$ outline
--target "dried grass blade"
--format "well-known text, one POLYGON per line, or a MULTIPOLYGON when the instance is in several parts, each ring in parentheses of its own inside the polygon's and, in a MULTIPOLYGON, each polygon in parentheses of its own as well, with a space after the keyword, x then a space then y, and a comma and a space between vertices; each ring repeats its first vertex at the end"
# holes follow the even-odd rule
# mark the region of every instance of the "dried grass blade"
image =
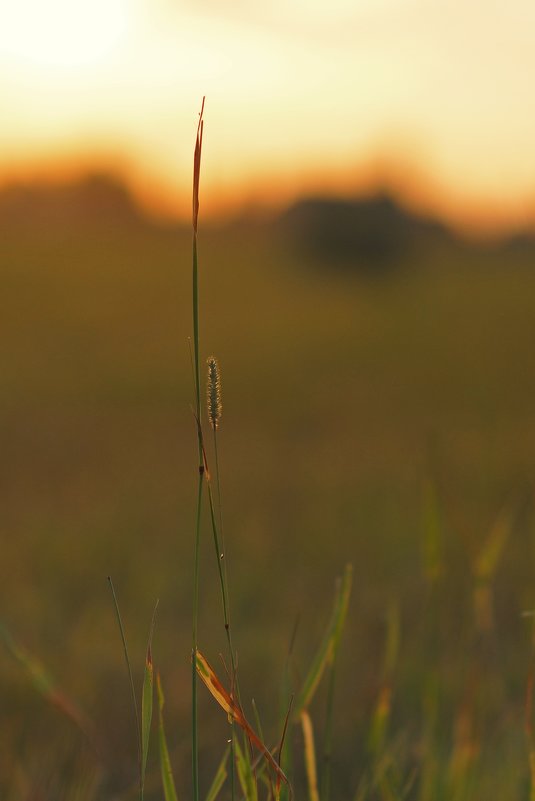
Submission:
POLYGON ((289 784, 288 779, 269 750, 254 731, 246 719, 241 709, 221 683, 214 671, 200 651, 196 651, 196 668, 199 676, 211 694, 227 714, 230 720, 234 721, 242 728, 251 744, 263 755, 277 775, 284 783, 289 784))
POLYGON ((193 229, 196 234, 197 229, 199 206, 199 195, 200 173, 202 146, 203 130, 204 125, 203 116, 205 102, 205 98, 203 97, 201 109, 199 117, 194 153, 193 197, 193 229))
POLYGON ((306 710, 303 710, 300 715, 304 741, 304 745, 305 763, 309 794, 309 801, 319 801, 315 748, 313 729, 311 718, 306 710))

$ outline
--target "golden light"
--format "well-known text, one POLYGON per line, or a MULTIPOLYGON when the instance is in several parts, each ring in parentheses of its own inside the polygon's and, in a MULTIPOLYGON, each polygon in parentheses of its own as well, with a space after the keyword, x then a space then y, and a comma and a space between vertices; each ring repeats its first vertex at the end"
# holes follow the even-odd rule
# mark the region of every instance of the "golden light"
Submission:
POLYGON ((0 33, 0 53, 3 61, 7 61, 10 69, 60 69, 93 66, 106 60, 124 36, 128 27, 127 0, 45 0, 18 0, 4 5, 0 33))
POLYGON ((0 18, 0 185, 49 166, 52 172, 91 164, 127 174, 129 184, 151 186, 150 195, 172 196, 175 207, 188 206, 189 144, 200 99, 206 94, 205 205, 285 200, 301 192, 327 189, 351 193, 364 185, 377 162, 394 164, 388 175, 410 198, 423 193, 421 175, 429 177, 426 195, 442 213, 464 218, 467 207, 502 210, 505 220, 533 206, 535 171, 535 117, 530 100, 535 73, 535 50, 532 45, 535 6, 531 0, 515 0, 510 7, 444 0, 440 5, 410 0, 277 0, 268 3, 230 0, 15 0, 5 3, 0 18))

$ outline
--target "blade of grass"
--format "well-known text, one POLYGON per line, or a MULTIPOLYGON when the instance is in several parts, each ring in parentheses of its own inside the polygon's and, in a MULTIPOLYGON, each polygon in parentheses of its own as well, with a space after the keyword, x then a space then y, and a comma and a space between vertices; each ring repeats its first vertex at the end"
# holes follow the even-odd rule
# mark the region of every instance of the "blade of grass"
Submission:
POLYGON ((207 795, 205 801, 215 801, 227 778, 227 765, 231 748, 227 748, 219 765, 216 773, 207 795))
POLYGON ((505 547, 513 529, 515 510, 509 503, 501 512, 491 529, 473 564, 474 586, 473 594, 476 625, 480 632, 490 632, 494 626, 493 596, 492 583, 496 574, 505 547))
POLYGON ((300 715, 304 741, 304 747, 305 763, 308 787, 308 795, 309 801, 319 801, 314 738, 312 722, 307 710, 302 710, 300 715))
POLYGON ((300 720, 301 712, 308 707, 320 682, 327 665, 331 664, 336 654, 348 609, 352 580, 352 566, 347 564, 343 576, 338 582, 332 614, 322 642, 317 652, 297 699, 294 710, 294 720, 300 720))
POLYGON ((141 743, 142 753, 141 776, 141 785, 140 792, 142 801, 144 796, 145 774, 149 747, 153 705, 153 675, 152 642, 156 612, 158 605, 157 600, 153 613, 147 649, 142 694, 141 723, 141 743))
POLYGON ((160 762, 163 789, 165 801, 178 801, 175 786, 164 727, 163 710, 165 701, 159 673, 157 676, 157 688, 159 715, 159 740, 160 762))
POLYGON ((368 748, 370 753, 375 759, 379 758, 384 745, 387 727, 390 715, 392 690, 392 679, 399 652, 400 636, 400 629, 399 610, 396 603, 392 603, 388 611, 382 677, 382 681, 372 719, 368 741, 368 748))
POLYGON ((124 628, 121 616, 117 597, 112 579, 108 575, 108 580, 112 595, 117 619, 122 641, 124 656, 128 674, 131 692, 132 706, 135 721, 137 737, 138 761, 140 788, 141 792, 142 784, 142 756, 141 729, 133 677, 126 639, 124 628))
MULTIPOLYGON (((291 714, 294 701, 293 684, 291 678, 291 670, 294 646, 297 635, 299 624, 299 616, 297 616, 294 623, 289 642, 285 663, 283 677, 283 712, 286 716, 283 731, 285 732, 291 718, 291 714)), ((293 754, 291 746, 291 738, 284 737, 284 741, 279 751, 279 756, 278 761, 288 777, 291 779, 293 768, 293 754)), ((283 786, 281 794, 282 801, 288 801, 288 790, 283 786)))
MULTIPOLYGON (((253 712, 255 720, 255 724, 259 736, 263 743, 265 740, 259 712, 255 699, 253 697, 252 702, 253 712)), ((265 762, 263 762, 256 774, 256 779, 265 780, 266 784, 270 789, 271 796, 274 795, 273 783, 269 772, 266 778, 264 775, 265 771, 264 772, 265 762)), ((280 766, 280 759, 278 762, 280 766)))
MULTIPOLYGON (((284 748, 287 731, 291 713, 293 702, 293 695, 290 700, 284 722, 283 728, 279 745, 278 750, 278 756, 277 760, 280 767, 284 748)), ((277 776, 276 785, 276 797, 277 801, 280 797, 281 788, 281 784, 279 776, 277 776)))
POLYGON ((235 746, 238 776, 246 801, 258 801, 258 794, 253 772, 250 761, 240 746, 237 737, 235 741, 235 746))

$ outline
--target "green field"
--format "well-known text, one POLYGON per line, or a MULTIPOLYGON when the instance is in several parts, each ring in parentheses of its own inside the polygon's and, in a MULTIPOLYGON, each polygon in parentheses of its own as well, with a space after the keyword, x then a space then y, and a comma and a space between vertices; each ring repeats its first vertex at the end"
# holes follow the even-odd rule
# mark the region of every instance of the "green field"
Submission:
MULTIPOLYGON (((519 801, 530 798, 528 747, 524 730, 525 693, 531 658, 531 622, 521 614, 535 608, 535 511, 533 501, 535 470, 535 270, 529 251, 479 249, 457 243, 425 248, 380 281, 313 268, 296 260, 270 227, 241 224, 226 229, 200 226, 201 351, 218 357, 222 369, 223 417, 219 434, 224 522, 234 628, 243 703, 255 696, 269 741, 279 738, 282 676, 291 632, 298 617, 295 666, 304 673, 328 619, 335 577, 351 562, 355 580, 337 680, 333 801, 353 800, 364 775, 371 783, 365 799, 434 801, 519 801), (368 741, 378 694, 387 685, 393 698, 380 753, 368 741), (383 669, 387 621, 399 616, 400 648, 388 671, 383 669)), ((180 798, 190 798, 190 673, 192 570, 196 484, 196 437, 188 338, 191 334, 190 232, 110 216, 65 220, 20 215, 2 235, 0 266, 2 316, 0 344, 1 544, 0 617, 16 640, 40 661, 94 721, 103 755, 96 758, 72 724, 35 693, 25 672, 0 645, 0 798, 10 801, 98 801, 136 798, 136 744, 121 645, 106 577, 114 577, 139 685, 154 600, 160 599, 153 650, 166 692, 167 731, 180 798)), ((214 665, 225 646, 208 514, 203 529, 199 643, 214 665)), ((207 788, 229 735, 225 715, 200 688, 201 788, 207 788)), ((149 755, 147 799, 162 799, 156 746, 149 755)), ((315 702, 319 738, 325 698, 321 690, 315 702)), ((298 770, 296 799, 306 798, 298 770)))

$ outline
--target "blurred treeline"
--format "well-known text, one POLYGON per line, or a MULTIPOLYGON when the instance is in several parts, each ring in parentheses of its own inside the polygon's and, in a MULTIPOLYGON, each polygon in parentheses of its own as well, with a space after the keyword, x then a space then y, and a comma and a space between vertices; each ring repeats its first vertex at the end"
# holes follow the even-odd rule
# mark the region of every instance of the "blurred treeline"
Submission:
MULTIPOLYGON (((533 497, 535 438, 535 248, 529 235, 498 244, 467 243, 435 221, 414 218, 386 197, 349 202, 308 199, 274 220, 200 226, 201 347, 205 357, 215 353, 222 368, 223 412, 220 435, 224 529, 243 697, 255 696, 270 738, 276 739, 281 682, 290 634, 299 619, 295 660, 304 670, 328 616, 334 578, 349 560, 355 566, 354 590, 337 691, 335 797, 350 798, 370 763, 369 731, 382 677, 388 610, 398 609, 401 645, 391 673, 392 708, 384 745, 400 783, 410 782, 409 799, 449 798, 459 769, 474 799, 527 797, 528 763, 523 728, 524 689, 530 661, 530 624, 521 615, 535 605, 535 539, 533 497)), ((153 602, 160 599, 153 653, 166 689, 168 732, 182 798, 189 788, 189 663, 196 466, 190 355, 191 291, 189 228, 146 220, 122 188, 101 177, 70 188, 12 188, 1 193, 0 482, 1 569, 0 618, 91 715, 99 734, 105 769, 66 720, 45 706, 9 655, 0 650, 0 798, 74 798, 73 782, 100 776, 95 798, 128 797, 125 788, 135 788, 135 744, 123 658, 106 576, 114 577, 139 681, 153 602)), ((213 663, 224 644, 210 531, 204 527, 200 644, 213 663)), ((227 738, 224 718, 204 694, 201 700, 201 762, 212 769, 227 738)), ((384 798, 377 786, 369 797, 384 798)))

